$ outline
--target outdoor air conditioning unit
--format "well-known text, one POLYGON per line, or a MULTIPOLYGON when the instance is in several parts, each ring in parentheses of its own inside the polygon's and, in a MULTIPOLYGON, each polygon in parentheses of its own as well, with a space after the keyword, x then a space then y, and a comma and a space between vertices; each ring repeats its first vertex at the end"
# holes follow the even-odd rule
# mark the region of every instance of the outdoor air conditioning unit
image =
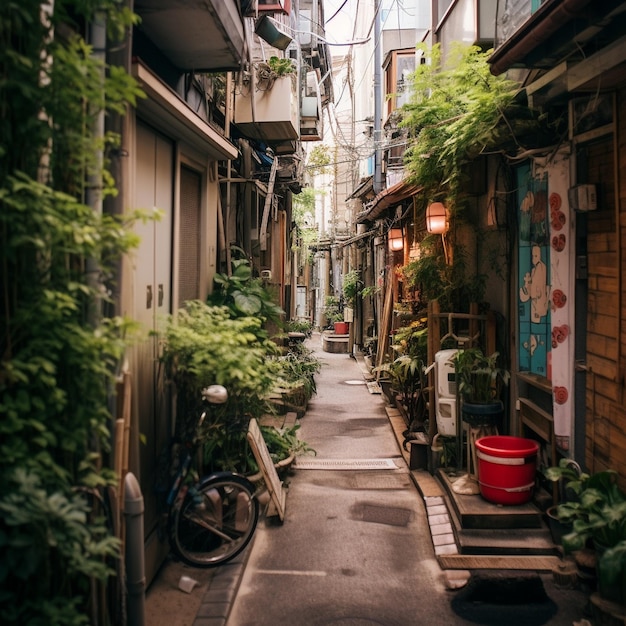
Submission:
POLYGON ((456 379, 455 366, 452 359, 458 351, 454 349, 440 350, 435 355, 435 409, 437 428, 440 435, 445 436, 456 436, 457 425, 456 384, 456 379))
POLYGON ((570 207, 574 210, 582 212, 592 211, 597 209, 597 192, 596 185, 592 184, 581 184, 570 188, 568 191, 568 199, 570 207))

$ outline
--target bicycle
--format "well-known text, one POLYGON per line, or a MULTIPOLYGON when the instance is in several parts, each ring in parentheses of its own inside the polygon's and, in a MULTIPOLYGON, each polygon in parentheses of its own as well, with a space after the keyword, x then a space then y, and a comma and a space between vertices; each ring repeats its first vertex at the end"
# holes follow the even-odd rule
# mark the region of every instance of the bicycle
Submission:
MULTIPOLYGON (((183 453, 177 473, 167 498, 168 512, 168 536, 172 549, 185 564, 205 568, 217 566, 231 560, 247 546, 253 535, 258 521, 259 507, 254 485, 245 477, 231 472, 216 472, 189 483, 188 477, 201 442, 199 432, 208 412, 203 411, 196 426, 192 441, 183 446, 183 453)), ((219 385, 212 385, 202 390, 202 399, 207 405, 224 404, 228 396, 226 389, 219 385)))

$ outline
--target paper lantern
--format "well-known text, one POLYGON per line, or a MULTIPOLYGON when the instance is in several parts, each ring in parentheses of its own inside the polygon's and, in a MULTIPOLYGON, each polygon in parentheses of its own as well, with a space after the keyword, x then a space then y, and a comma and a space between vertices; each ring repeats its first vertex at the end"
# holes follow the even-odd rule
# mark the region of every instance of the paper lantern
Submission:
POLYGON ((388 235, 388 246, 391 251, 398 251, 403 249, 403 233, 402 228, 390 228, 388 235))
POLYGON ((426 225, 429 233, 438 234, 444 234, 447 230, 447 214, 445 206, 440 202, 434 202, 427 207, 426 216, 426 225))

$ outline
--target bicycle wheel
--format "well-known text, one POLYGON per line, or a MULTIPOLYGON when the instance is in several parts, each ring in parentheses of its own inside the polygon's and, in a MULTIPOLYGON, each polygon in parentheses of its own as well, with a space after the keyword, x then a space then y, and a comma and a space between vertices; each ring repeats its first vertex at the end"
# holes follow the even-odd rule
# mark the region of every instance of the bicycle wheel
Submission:
POLYGON ((233 558, 243 550, 251 539, 257 524, 259 511, 258 502, 254 496, 254 487, 246 478, 232 474, 226 474, 212 477, 189 489, 182 503, 171 511, 170 540, 173 549, 184 563, 198 567, 211 567, 219 565, 233 558))

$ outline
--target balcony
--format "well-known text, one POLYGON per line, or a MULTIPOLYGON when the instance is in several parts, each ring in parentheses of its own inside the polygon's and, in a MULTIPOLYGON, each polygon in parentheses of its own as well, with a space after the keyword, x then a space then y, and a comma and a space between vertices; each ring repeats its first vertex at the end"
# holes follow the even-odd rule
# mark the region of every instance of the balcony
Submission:
POLYGON ((235 96, 235 110, 234 121, 241 132, 249 138, 260 140, 272 145, 286 143, 299 138, 300 122, 297 77, 295 73, 274 77, 268 77, 266 72, 257 70, 264 64, 256 65, 256 73, 254 77, 249 74, 236 89, 235 96))
POLYGON ((135 0, 134 10, 141 18, 141 23, 138 28, 170 61, 174 66, 184 71, 197 71, 238 70, 241 64, 243 52, 245 48, 243 20, 241 16, 239 0, 139 0, 135 0))
POLYGON ((452 3, 443 3, 449 5, 439 20, 436 29, 436 35, 442 46, 442 51, 445 58, 450 50, 451 44, 456 41, 471 45, 478 45, 489 47, 494 43, 497 0, 458 0, 452 3))

